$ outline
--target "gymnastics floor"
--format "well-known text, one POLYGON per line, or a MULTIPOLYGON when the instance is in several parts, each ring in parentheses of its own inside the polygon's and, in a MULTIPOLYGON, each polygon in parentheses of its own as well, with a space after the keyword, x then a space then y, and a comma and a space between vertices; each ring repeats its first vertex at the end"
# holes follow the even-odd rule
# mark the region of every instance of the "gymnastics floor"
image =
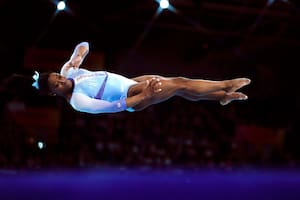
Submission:
POLYGON ((99 168, 97 169, 66 170, 10 171, 4 170, 0 171, 0 200, 34 199, 45 200, 76 200, 80 199, 89 200, 99 199, 104 200, 112 199, 145 200, 152 200, 161 199, 168 200, 187 199, 200 200, 223 199, 256 200, 260 199, 265 200, 273 199, 288 200, 300 200, 300 171, 294 170, 245 170, 223 171, 201 170, 189 170, 176 168, 164 170, 155 170, 144 168, 138 169, 116 168, 105 169, 99 168))

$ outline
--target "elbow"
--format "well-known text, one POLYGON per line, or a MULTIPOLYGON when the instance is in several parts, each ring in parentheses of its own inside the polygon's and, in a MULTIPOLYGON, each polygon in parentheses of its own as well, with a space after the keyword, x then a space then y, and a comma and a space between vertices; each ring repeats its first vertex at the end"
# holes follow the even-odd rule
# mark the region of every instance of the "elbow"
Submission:
POLYGON ((87 42, 83 42, 79 43, 76 47, 76 51, 75 49, 76 54, 82 56, 83 59, 89 52, 89 43, 87 42))
POLYGON ((79 43, 75 48, 78 52, 78 50, 81 51, 88 52, 89 50, 89 43, 87 42, 83 42, 79 43))
POLYGON ((89 43, 87 42, 82 42, 77 46, 81 46, 87 49, 88 51, 89 47, 89 43))
POLYGON ((87 42, 83 42, 84 51, 84 55, 88 54, 89 50, 89 43, 87 42))

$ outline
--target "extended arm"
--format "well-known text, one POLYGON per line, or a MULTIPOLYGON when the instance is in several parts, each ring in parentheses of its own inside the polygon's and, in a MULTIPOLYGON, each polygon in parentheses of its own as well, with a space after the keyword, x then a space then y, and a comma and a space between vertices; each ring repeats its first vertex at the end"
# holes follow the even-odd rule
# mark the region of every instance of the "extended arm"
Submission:
POLYGON ((60 75, 66 76, 68 71, 71 67, 76 68, 78 68, 82 63, 87 54, 88 54, 89 50, 89 44, 86 42, 80 42, 75 48, 69 60, 65 63, 61 69, 60 75))
POLYGON ((152 98, 154 93, 158 93, 153 90, 153 87, 159 82, 155 79, 151 79, 142 83, 144 88, 143 90, 132 96, 126 98, 111 102, 92 98, 80 93, 74 93, 71 100, 70 104, 72 105, 75 110, 83 112, 96 114, 101 113, 111 113, 120 112, 125 110, 128 108, 132 108, 145 101, 147 101, 152 98))
POLYGON ((91 98, 83 94, 78 93, 74 93, 71 102, 70 102, 73 108, 78 111, 83 112, 95 114, 104 113, 114 113, 123 111, 127 109, 128 108, 133 107, 147 98, 143 93, 141 93, 137 95, 123 99, 111 102, 106 101, 98 99, 91 98))

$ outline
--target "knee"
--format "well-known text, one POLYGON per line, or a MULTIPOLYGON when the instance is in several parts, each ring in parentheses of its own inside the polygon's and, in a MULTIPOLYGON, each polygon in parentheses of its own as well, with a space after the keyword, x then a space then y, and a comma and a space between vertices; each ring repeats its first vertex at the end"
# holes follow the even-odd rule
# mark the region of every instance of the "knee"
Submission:
POLYGON ((172 83, 174 86, 178 91, 182 91, 187 89, 187 79, 183 77, 175 77, 171 79, 172 81, 172 83))
POLYGON ((174 76, 173 81, 180 83, 187 81, 186 80, 186 78, 182 77, 175 77, 174 76))

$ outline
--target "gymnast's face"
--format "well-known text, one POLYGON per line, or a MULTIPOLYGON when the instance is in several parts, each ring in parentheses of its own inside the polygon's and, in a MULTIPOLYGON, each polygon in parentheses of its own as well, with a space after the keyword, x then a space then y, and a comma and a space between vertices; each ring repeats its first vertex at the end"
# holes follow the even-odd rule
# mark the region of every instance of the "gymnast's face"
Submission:
POLYGON ((52 93, 52 94, 56 95, 64 96, 70 92, 72 88, 72 81, 67 79, 63 76, 57 73, 51 73, 48 78, 48 84, 50 89, 52 93))

